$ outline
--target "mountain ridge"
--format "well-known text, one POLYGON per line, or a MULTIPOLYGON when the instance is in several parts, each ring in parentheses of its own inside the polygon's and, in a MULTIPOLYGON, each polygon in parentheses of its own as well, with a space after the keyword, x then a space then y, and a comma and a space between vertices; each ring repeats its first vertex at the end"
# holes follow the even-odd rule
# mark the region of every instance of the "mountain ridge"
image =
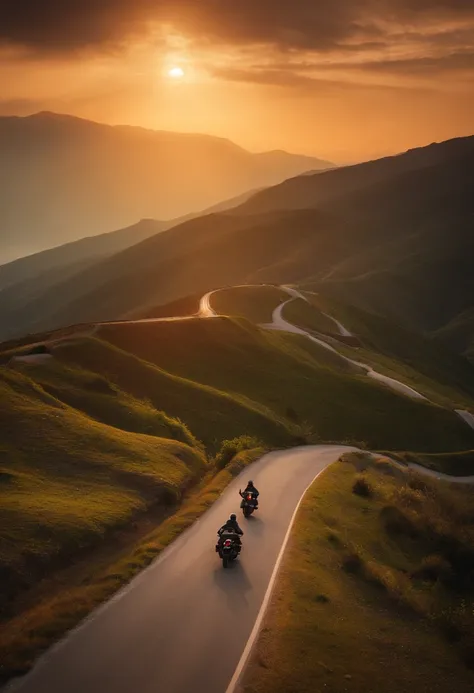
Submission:
POLYGON ((247 283, 300 283, 316 291, 320 288, 347 302, 422 331, 437 330, 474 303, 470 264, 473 250, 470 230, 474 211, 474 137, 449 141, 417 152, 378 161, 370 166, 386 171, 383 176, 365 175, 365 165, 300 177, 256 194, 237 208, 192 219, 118 253, 46 291, 18 311, 0 310, 3 339, 29 331, 39 331, 77 322, 122 319, 200 292, 228 285, 247 283), (292 208, 281 192, 289 186, 301 186, 306 197, 306 208, 292 208), (275 208, 260 204, 262 196, 275 202, 275 208), (251 215, 248 207, 256 204, 251 215))
POLYGON ((42 112, 31 116, 0 116, 0 211, 0 257, 4 262, 78 239, 131 225, 141 218, 172 219, 206 208, 250 190, 265 187, 312 168, 326 168, 332 164, 315 158, 289 154, 267 157, 265 153, 254 154, 228 140, 208 135, 149 130, 132 126, 113 126, 70 116, 42 112))

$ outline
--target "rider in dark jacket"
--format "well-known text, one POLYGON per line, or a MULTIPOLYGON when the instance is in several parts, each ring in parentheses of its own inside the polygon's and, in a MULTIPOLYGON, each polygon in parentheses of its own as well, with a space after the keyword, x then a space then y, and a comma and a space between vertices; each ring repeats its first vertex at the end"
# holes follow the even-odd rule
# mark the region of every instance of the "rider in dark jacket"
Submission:
POLYGON ((219 539, 219 544, 222 540, 224 534, 232 535, 236 542, 239 547, 241 546, 241 541, 240 536, 244 535, 242 530, 238 524, 237 519, 235 514, 231 514, 229 518, 225 523, 218 531, 219 539))
POLYGON ((239 490, 239 492, 243 499, 244 499, 246 494, 251 493, 252 493, 253 496, 256 502, 256 506, 258 506, 258 500, 259 492, 256 488, 253 483, 250 479, 247 485, 247 486, 243 492, 239 490))

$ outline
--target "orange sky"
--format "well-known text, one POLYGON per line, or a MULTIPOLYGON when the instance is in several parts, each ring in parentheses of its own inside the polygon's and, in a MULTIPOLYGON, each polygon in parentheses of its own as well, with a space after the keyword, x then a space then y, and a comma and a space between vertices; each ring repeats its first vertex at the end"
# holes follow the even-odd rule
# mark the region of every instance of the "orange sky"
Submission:
POLYGON ((160 129, 202 132, 227 137, 252 150, 281 148, 342 162, 361 160, 460 135, 474 133, 474 3, 470 0, 332 0, 331 4, 306 0, 198 0, 41 0, 4 0, 0 8, 0 114, 26 114, 41 110, 53 110, 111 123, 125 123, 160 129), (185 72, 184 79, 170 80, 166 70, 179 65, 185 72))

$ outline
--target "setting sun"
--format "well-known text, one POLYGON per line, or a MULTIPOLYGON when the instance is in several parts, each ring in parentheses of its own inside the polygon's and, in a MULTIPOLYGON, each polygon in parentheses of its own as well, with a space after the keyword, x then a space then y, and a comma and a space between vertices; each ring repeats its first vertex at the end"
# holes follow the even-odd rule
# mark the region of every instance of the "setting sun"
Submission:
POLYGON ((180 79, 184 77, 184 70, 180 67, 174 67, 170 69, 169 68, 168 73, 167 73, 170 78, 175 79, 180 79))

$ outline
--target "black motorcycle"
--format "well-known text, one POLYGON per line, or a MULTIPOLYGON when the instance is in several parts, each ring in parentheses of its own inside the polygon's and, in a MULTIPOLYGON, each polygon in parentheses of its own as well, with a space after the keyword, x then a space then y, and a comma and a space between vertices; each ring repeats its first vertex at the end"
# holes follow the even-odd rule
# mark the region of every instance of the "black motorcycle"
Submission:
POLYGON ((224 535, 218 542, 216 549, 223 563, 223 568, 227 568, 231 562, 235 560, 238 556, 240 552, 241 547, 238 543, 234 537, 224 535))
POLYGON ((255 510, 258 509, 256 497, 254 493, 250 492, 246 492, 242 493, 240 489, 239 492, 242 497, 241 507, 243 512, 244 517, 249 518, 255 510))

